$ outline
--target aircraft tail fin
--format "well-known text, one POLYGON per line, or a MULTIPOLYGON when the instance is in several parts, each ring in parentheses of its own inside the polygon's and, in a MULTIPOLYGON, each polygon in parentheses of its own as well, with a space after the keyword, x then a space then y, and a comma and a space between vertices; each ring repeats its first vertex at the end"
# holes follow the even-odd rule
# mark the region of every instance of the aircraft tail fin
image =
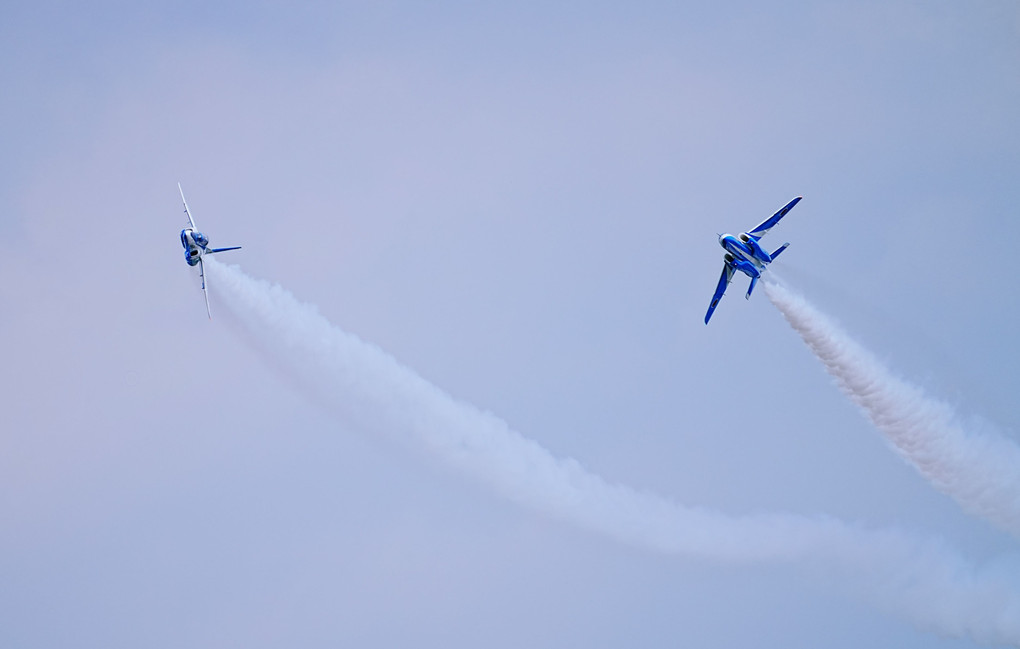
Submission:
POLYGON ((771 252, 770 258, 773 260, 790 245, 789 242, 785 243, 772 253, 771 252))
POLYGON ((217 253, 221 252, 239 249, 242 247, 238 246, 236 247, 230 247, 213 249, 209 249, 204 252, 207 254, 217 253))
POLYGON ((749 299, 755 287, 759 277, 752 277, 750 281, 749 287, 747 292, 744 299, 749 299))

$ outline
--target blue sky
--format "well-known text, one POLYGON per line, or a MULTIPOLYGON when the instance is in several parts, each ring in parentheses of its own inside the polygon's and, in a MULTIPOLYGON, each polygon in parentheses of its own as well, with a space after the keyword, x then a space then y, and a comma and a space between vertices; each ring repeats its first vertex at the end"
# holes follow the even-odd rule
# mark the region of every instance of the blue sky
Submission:
POLYGON ((493 413, 558 456, 571 456, 607 479, 725 513, 790 512, 941 539, 987 571, 1016 579, 1016 541, 958 509, 890 451, 762 294, 745 303, 739 278, 707 328, 701 323, 721 264, 715 233, 749 229, 796 194, 806 198, 768 238, 792 244, 774 268, 897 372, 1017 440, 1015 332, 1020 312, 1012 281, 1020 157, 1020 12, 1013 2, 698 4, 307 4, 80 5, 14 2, 0 22, 0 80, 4 87, 0 193, 7 241, 0 304, 6 370, 0 376, 6 423, 0 430, 0 644, 7 646, 337 646, 677 646, 972 646, 969 639, 940 638, 882 611, 812 565, 733 565, 647 554, 517 506, 437 463, 360 431, 320 409, 248 346, 223 318, 206 322, 196 279, 180 258, 178 180, 213 245, 244 245, 230 260, 315 304, 330 321, 379 346, 453 396, 493 413))

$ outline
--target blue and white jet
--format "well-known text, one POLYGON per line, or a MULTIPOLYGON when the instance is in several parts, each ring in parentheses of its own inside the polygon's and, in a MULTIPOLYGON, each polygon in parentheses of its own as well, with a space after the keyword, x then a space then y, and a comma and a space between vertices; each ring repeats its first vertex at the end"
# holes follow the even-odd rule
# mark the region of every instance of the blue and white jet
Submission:
POLYGON ((750 284, 745 299, 749 298, 758 280, 768 264, 772 262, 790 243, 785 243, 769 255, 760 245, 759 240, 789 212, 803 197, 796 197, 773 215, 755 228, 739 235, 725 234, 719 236, 719 243, 726 252, 724 256, 724 267, 711 302, 705 317, 705 323, 708 323, 731 281, 735 271, 739 270, 750 277, 750 284))
POLYGON ((203 293, 204 293, 208 316, 211 320, 211 312, 204 274, 204 264, 202 260, 204 255, 239 249, 241 246, 222 248, 209 248, 209 240, 205 235, 197 230, 183 194, 180 183, 178 183, 179 189, 184 207, 184 211, 187 216, 190 227, 185 227, 180 234, 181 242, 185 250, 185 258, 189 266, 199 266, 203 293))

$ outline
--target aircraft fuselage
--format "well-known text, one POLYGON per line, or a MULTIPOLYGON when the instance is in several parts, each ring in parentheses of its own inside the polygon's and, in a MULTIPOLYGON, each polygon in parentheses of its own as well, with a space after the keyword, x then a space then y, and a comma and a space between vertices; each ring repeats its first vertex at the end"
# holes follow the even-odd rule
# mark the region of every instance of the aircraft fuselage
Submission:
POLYGON ((731 234, 724 234, 719 237, 719 243, 728 254, 726 261, 749 277, 759 278, 766 265, 772 261, 771 257, 766 251, 762 249, 759 243, 748 237, 746 241, 742 238, 731 234))
POLYGON ((190 266, 194 266, 198 264, 209 243, 208 238, 203 234, 191 228, 186 228, 181 231, 181 243, 185 250, 185 257, 187 262, 190 266))

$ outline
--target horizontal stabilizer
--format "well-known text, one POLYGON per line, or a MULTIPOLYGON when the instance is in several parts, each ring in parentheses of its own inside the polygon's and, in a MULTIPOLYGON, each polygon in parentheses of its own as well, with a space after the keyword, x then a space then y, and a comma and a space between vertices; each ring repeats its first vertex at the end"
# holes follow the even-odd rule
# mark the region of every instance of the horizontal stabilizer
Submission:
POLYGON ((788 241, 787 243, 785 243, 772 253, 771 252, 770 258, 774 261, 777 256, 787 248, 790 245, 788 241))
POLYGON ((753 290, 755 287, 759 277, 752 276, 750 282, 748 290, 745 296, 745 299, 749 299, 751 295, 753 290))

